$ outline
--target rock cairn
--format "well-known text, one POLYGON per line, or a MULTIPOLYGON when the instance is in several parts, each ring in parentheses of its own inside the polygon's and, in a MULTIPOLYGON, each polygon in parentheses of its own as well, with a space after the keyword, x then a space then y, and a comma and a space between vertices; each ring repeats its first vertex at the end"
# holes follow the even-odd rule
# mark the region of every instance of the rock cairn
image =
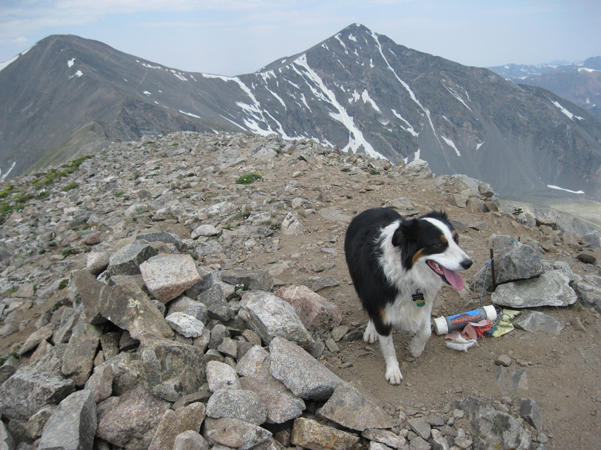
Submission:
MULTIPOLYGON (((545 448, 541 411, 533 400, 485 402, 470 395, 436 410, 382 406, 361 384, 343 380, 322 363, 326 353, 335 351, 337 342, 361 338, 361 330, 345 325, 340 308, 316 292, 340 283, 334 277, 320 275, 331 263, 316 264, 302 283, 285 285, 276 278, 299 258, 272 261, 268 268, 245 268, 249 254, 277 252, 283 236, 303 234, 302 215, 319 214, 334 222, 332 243, 336 242, 351 214, 329 207, 329 189, 316 185, 316 202, 300 196, 298 177, 315 167, 334 167, 337 173, 378 174, 384 171, 397 178, 432 179, 428 166, 420 161, 394 167, 386 162, 343 153, 306 141, 290 142, 248 134, 212 135, 180 133, 112 146, 91 159, 81 160, 76 171, 50 181, 39 197, 40 180, 48 180, 61 169, 4 183, 2 191, 30 197, 5 218, 0 239, 2 337, 11 344, 0 370, 0 449, 55 449, 280 449, 297 446, 314 450, 393 449, 545 448), (262 168, 287 172, 283 184, 251 190, 245 177, 260 179, 262 168), (312 202, 326 206, 316 211, 312 202)), ((551 272, 565 284, 575 280, 564 266, 544 267, 534 247, 497 238, 491 243, 507 261, 525 261, 498 270, 504 281, 540 277, 551 272)), ((498 211, 490 186, 462 177, 438 177, 434 183, 446 193, 450 184, 463 186, 447 196, 449 202, 482 211, 498 211)), ((577 279, 580 296, 599 308, 597 279, 577 279)), ((388 205, 413 215, 415 205, 405 198, 391 200, 388 205)), ((321 242, 325 255, 337 251, 321 242)), ((476 275, 475 288, 484 284, 482 275, 476 275)))

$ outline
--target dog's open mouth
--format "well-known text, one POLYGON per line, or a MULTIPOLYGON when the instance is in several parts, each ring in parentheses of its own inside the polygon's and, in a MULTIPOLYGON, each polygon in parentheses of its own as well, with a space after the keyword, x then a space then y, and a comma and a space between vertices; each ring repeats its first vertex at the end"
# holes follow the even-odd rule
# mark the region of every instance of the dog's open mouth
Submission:
POLYGON ((447 268, 432 260, 427 260, 429 267, 436 273, 448 284, 452 286, 459 291, 463 289, 464 285, 464 281, 462 277, 456 272, 447 268))

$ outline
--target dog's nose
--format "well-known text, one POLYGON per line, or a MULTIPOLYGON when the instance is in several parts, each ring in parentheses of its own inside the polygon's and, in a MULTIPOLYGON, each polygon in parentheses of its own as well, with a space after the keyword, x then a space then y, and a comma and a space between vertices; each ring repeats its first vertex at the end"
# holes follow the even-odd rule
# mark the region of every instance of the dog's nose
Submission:
POLYGON ((464 259, 461 263, 461 265, 465 271, 466 270, 469 269, 472 265, 473 263, 471 259, 464 259))

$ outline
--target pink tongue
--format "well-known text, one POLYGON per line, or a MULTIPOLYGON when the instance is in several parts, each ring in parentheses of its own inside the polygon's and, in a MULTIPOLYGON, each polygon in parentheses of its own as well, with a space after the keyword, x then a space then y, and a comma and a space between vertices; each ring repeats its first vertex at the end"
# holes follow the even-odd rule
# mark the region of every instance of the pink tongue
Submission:
POLYGON ((464 281, 462 277, 456 272, 448 269, 442 266, 443 271, 446 279, 456 290, 460 291, 463 289, 464 285, 464 281))

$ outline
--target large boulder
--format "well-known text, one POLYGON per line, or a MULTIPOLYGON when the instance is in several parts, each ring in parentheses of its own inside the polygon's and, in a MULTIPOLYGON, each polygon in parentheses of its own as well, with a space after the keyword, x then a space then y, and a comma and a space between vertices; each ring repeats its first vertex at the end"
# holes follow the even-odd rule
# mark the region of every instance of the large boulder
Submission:
POLYGON ((560 270, 552 270, 543 274, 536 278, 508 283, 498 286, 491 296, 493 304, 500 306, 511 308, 532 308, 546 306, 568 306, 574 304, 578 297, 570 285, 570 279, 560 270))

